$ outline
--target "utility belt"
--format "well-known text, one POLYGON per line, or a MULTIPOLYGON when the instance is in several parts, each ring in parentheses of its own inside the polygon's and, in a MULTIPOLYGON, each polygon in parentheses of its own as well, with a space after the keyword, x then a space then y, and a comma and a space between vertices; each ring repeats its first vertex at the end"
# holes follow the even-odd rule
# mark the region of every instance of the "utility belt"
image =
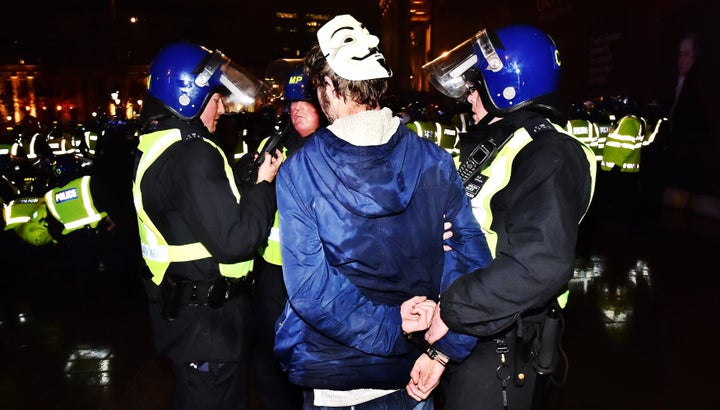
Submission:
POLYGON ((507 407, 507 399, 505 395, 506 386, 511 383, 519 387, 525 385, 529 371, 550 378, 553 383, 561 385, 564 381, 564 374, 562 378, 563 382, 559 382, 552 377, 562 366, 566 372, 568 366, 562 361, 566 360, 561 344, 561 337, 564 324, 561 309, 555 300, 548 306, 526 312, 517 319, 516 323, 502 334, 492 339, 495 344, 495 351, 498 356, 498 365, 496 369, 496 376, 501 384, 504 402, 507 407))
POLYGON ((161 316, 164 320, 171 321, 177 318, 180 306, 208 306, 212 308, 220 308, 228 301, 243 295, 249 295, 254 281, 250 273, 242 278, 232 278, 219 275, 215 281, 201 282, 191 281, 172 274, 166 274, 160 286, 156 286, 148 277, 145 281, 150 303, 161 303, 161 316))

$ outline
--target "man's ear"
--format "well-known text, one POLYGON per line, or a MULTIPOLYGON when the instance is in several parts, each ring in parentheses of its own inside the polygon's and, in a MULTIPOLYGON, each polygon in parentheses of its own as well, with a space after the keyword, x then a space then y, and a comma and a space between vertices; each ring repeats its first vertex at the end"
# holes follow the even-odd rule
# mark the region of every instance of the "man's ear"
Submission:
POLYGON ((335 93, 335 88, 329 76, 325 76, 324 79, 325 84, 325 88, 329 89, 331 92, 335 93))

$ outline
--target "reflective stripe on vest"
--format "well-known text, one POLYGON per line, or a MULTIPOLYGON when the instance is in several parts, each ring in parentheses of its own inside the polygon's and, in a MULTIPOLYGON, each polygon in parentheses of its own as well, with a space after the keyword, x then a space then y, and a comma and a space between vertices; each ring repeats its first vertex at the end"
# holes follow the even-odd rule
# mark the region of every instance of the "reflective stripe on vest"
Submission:
POLYGON ((89 186, 90 180, 90 176, 84 176, 74 180, 62 187, 52 189, 45 194, 45 199, 48 209, 55 219, 62 223, 64 227, 62 234, 66 234, 81 228, 86 225, 96 227, 99 221, 107 215, 105 212, 99 212, 95 207, 91 195, 89 186))
POLYGON ((84 131, 84 137, 85 145, 87 146, 88 150, 88 155, 93 156, 95 155, 95 148, 97 143, 98 137, 99 136, 95 133, 90 131, 86 131, 85 133, 84 131))
POLYGON ((269 235, 267 245, 259 250, 264 260, 275 265, 281 265, 282 263, 280 240, 279 213, 277 210, 274 219, 274 223, 269 235))
POLYGON ((3 210, 3 215, 6 225, 4 230, 11 230, 24 223, 28 222, 40 204, 40 198, 31 197, 27 198, 18 198, 4 205, 3 210))
POLYGON ((39 136, 39 133, 35 133, 31 138, 29 143, 28 146, 27 158, 29 159, 33 159, 37 158, 37 154, 35 149, 35 145, 37 140, 39 136))
POLYGON ((652 143, 656 137, 661 128, 662 124, 667 121, 667 118, 662 118, 658 119, 652 131, 646 133, 645 137, 643 141, 643 146, 646 146, 652 143))
MULTIPOLYGON (((159 131, 141 136, 138 148, 142 153, 137 169, 135 180, 133 184, 133 197, 138 219, 142 255, 153 276, 152 280, 157 286, 161 283, 167 269, 171 262, 185 262, 209 258, 213 255, 199 242, 181 245, 169 245, 161 233, 153 223, 143 207, 142 194, 140 187, 144 174, 156 159, 173 144, 182 140, 180 130, 176 129, 159 131)), ((222 276, 237 278, 245 276, 253 267, 253 260, 229 264, 217 264, 222 276)), ((229 185, 238 203, 240 199, 240 194, 234 182, 234 176, 227 160, 222 150, 216 144, 206 139, 202 139, 207 143, 216 148, 222 157, 225 165, 225 171, 229 185)))

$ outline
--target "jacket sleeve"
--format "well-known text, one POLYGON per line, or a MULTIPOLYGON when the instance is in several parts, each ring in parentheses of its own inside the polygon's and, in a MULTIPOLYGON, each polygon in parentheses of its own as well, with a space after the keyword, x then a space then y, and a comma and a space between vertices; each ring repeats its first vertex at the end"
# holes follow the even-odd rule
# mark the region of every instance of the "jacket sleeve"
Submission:
POLYGON ((561 143, 529 143, 518 155, 513 163, 511 180, 502 192, 502 201, 497 195, 492 202, 494 219, 496 211, 504 213, 500 223, 493 222, 493 229, 497 234, 496 258, 485 268, 459 278, 442 295, 442 318, 452 330, 480 336, 492 335, 513 323, 523 311, 544 306, 572 277, 578 224, 588 205, 591 189, 589 166, 577 143, 566 138, 557 138, 561 143))
MULTIPOLYGON (((446 220, 452 223, 453 235, 446 243, 452 248, 444 254, 444 267, 440 291, 443 292, 461 276, 482 268, 488 265, 492 258, 486 239, 471 209, 471 205, 456 169, 452 165, 452 174, 454 181, 447 198, 447 204, 446 220)), ((435 343, 434 347, 456 361, 461 361, 467 357, 477 342, 477 338, 470 335, 458 333, 451 330, 442 338, 435 343)), ((441 297, 440 303, 444 308, 444 301, 441 297)))
POLYGON ((357 287, 327 261, 319 235, 318 225, 309 204, 304 203, 298 194, 288 171, 289 163, 282 166, 277 179, 277 190, 280 221, 283 273, 290 306, 313 329, 338 342, 369 354, 387 356, 406 353, 409 345, 402 336, 400 311, 398 307, 376 304, 364 297, 357 287))
POLYGON ((188 224, 189 228, 219 263, 233 263, 253 258, 257 249, 267 238, 276 207, 274 186, 266 182, 254 185, 244 193, 238 203, 231 188, 225 169, 225 161, 216 148, 200 140, 188 142, 176 164, 175 172, 176 190, 173 196, 178 206, 179 211, 188 224))

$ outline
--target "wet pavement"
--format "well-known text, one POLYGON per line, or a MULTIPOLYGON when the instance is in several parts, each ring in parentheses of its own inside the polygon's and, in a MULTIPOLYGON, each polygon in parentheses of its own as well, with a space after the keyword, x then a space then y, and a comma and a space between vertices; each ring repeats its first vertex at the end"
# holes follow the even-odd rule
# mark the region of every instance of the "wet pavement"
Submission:
MULTIPOLYGON (((705 385, 712 386, 719 359, 716 355, 720 243, 720 221, 666 208, 658 220, 638 225, 623 218, 590 217, 584 225, 578 247, 577 267, 566 312, 564 345, 569 364, 565 385, 552 390, 547 409, 719 409, 720 401, 705 385)), ((78 287, 68 286, 67 264, 57 262, 67 256, 66 250, 32 249, 9 239, 6 231, 2 244, 3 253, 2 292, 0 335, 0 409, 168 409, 173 377, 168 363, 154 353, 144 296, 134 277, 136 255, 117 244, 128 238, 115 238, 116 243, 99 250, 103 268, 91 283, 96 298, 74 298, 78 287)))

